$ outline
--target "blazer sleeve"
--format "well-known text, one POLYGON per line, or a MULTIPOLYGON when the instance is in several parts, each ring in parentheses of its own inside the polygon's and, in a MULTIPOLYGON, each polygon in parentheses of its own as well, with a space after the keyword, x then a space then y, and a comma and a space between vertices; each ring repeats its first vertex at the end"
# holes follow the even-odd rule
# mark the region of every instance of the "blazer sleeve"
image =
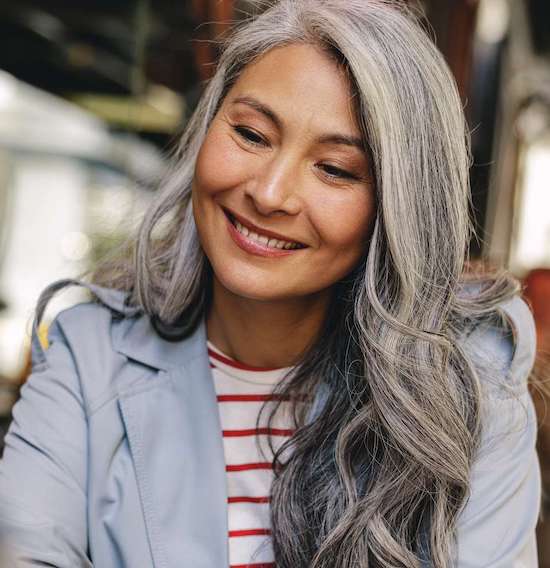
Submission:
POLYGON ((527 380, 534 362, 536 342, 534 321, 528 305, 517 296, 502 305, 503 314, 511 325, 512 334, 496 326, 471 339, 470 344, 480 358, 491 359, 503 380, 504 390, 489 388, 482 414, 484 425, 479 452, 472 468, 470 497, 459 516, 457 531, 458 568, 538 568, 535 530, 541 506, 541 477, 539 461, 536 451, 537 421, 533 402, 527 388, 527 380))
POLYGON ((79 376, 69 344, 58 321, 54 320, 49 332, 50 347, 41 353, 36 349, 37 337, 33 332, 33 371, 21 389, 21 396, 12 409, 13 419, 5 438, 5 448, 0 464, 0 539, 2 554, 10 559, 10 566, 22 567, 48 566, 58 568, 91 568, 92 564, 87 554, 87 425, 85 408, 79 382, 79 376))

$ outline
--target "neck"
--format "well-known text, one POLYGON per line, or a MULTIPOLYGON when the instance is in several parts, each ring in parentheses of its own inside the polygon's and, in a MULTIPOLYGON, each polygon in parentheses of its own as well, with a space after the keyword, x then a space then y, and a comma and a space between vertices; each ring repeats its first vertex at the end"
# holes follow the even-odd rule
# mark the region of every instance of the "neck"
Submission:
POLYGON ((328 306, 330 296, 328 291, 306 297, 272 301, 255 300, 235 295, 223 287, 213 275, 212 302, 206 320, 207 336, 212 343, 229 356, 242 363, 256 367, 269 367, 274 368, 291 366, 297 363, 303 353, 316 339, 320 331, 328 306))

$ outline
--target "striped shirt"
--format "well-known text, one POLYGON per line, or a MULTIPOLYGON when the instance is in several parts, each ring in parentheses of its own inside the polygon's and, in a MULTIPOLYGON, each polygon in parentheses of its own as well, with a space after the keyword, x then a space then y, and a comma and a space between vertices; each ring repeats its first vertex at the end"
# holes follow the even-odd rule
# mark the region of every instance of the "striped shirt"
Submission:
MULTIPOLYGON (((256 420, 260 409, 265 400, 273 400, 271 393, 274 386, 291 367, 275 368, 261 368, 245 365, 229 357, 208 341, 208 354, 216 391, 224 445, 228 497, 229 557, 230 568, 271 568, 275 566, 272 546, 269 497, 273 474, 271 462, 273 455, 269 449, 267 422, 272 406, 267 406, 261 414, 260 428, 256 430, 256 420), (263 449, 265 456, 260 453, 258 445, 263 449)), ((289 403, 285 400, 273 420, 271 434, 275 450, 292 434, 291 423, 286 413, 289 403)))

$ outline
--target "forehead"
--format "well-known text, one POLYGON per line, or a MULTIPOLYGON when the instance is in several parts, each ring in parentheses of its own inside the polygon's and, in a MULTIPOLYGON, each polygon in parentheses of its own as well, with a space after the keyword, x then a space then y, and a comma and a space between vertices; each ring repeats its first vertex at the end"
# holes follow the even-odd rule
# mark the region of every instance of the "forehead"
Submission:
POLYGON ((323 127, 323 131, 332 128, 352 134, 359 135, 359 130, 356 122, 354 97, 351 84, 343 68, 329 55, 316 46, 306 43, 275 47, 245 67, 227 97, 229 101, 243 94, 255 96, 273 108, 282 118, 295 123, 307 123, 314 127, 323 127))

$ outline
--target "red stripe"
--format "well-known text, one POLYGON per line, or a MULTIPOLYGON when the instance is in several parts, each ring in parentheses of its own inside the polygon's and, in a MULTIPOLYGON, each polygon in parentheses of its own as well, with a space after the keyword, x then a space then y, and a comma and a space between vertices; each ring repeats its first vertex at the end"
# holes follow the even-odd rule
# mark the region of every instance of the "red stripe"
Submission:
POLYGON ((270 497, 268 496, 253 497, 245 496, 235 496, 233 497, 228 497, 228 504, 245 502, 254 503, 270 503, 270 497))
POLYGON ((265 372, 270 371, 277 370, 284 367, 258 367, 249 365, 224 356, 208 348, 208 352, 209 356, 230 366, 234 368, 245 370, 260 372, 265 372))
POLYGON ((257 463, 235 464, 226 465, 226 472, 230 472, 250 470, 265 469, 272 469, 272 462, 255 462, 257 463))
POLYGON ((231 564, 229 568, 272 568, 276 567, 274 562, 270 563, 264 563, 244 564, 235 565, 237 564, 231 564))
POLYGON ((272 534, 270 529, 244 529, 242 530, 237 530, 229 531, 229 537, 241 537, 245 536, 268 535, 272 534))
POLYGON ((295 431, 291 429, 282 429, 262 427, 261 428, 243 429, 223 430, 223 437, 236 437, 258 435, 265 435, 270 434, 276 436, 291 436, 295 431))
POLYGON ((217 395, 217 402, 252 402, 270 400, 288 400, 290 397, 282 397, 282 395, 264 394, 239 394, 233 395, 227 394, 229 395, 217 395))

